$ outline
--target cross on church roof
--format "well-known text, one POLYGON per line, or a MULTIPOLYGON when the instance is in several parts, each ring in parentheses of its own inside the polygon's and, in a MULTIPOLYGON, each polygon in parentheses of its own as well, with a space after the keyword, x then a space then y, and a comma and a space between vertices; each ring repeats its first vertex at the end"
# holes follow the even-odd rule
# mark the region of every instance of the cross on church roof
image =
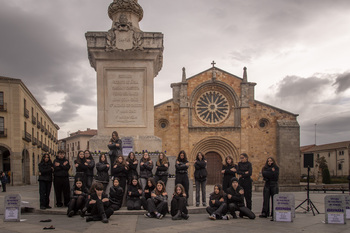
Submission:
POLYGON ((213 67, 214 67, 216 63, 215 62, 214 60, 212 63, 211 63, 213 67))

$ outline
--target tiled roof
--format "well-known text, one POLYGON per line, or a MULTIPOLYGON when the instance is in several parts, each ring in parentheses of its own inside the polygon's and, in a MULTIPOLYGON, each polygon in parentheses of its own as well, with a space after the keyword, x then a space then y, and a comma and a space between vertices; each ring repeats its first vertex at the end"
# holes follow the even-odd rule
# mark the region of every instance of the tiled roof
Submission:
POLYGON ((350 141, 342 141, 344 142, 329 143, 331 144, 316 145, 318 146, 312 145, 312 146, 308 148, 304 148, 308 146, 300 147, 301 152, 309 152, 324 151, 338 149, 342 149, 349 148, 350 146, 350 141))

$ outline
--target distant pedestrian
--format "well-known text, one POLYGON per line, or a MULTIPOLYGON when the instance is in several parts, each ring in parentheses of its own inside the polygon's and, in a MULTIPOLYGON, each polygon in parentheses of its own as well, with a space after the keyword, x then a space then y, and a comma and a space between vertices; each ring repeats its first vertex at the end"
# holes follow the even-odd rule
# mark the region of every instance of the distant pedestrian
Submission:
POLYGON ((2 192, 6 192, 6 185, 8 182, 8 181, 7 177, 5 173, 1 171, 0 173, 0 177, 2 186, 2 192))
POLYGON ((40 205, 40 209, 45 209, 49 208, 50 210, 51 206, 49 205, 50 201, 50 198, 49 200, 52 184, 52 179, 54 168, 49 154, 45 153, 42 157, 41 161, 38 166, 39 168, 39 179, 38 177, 39 185, 40 205))

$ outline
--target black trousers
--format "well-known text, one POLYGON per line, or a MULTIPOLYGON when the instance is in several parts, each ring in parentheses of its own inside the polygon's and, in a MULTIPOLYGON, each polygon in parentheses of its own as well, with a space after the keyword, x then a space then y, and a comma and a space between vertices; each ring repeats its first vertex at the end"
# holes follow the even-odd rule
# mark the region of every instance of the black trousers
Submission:
POLYGON ((186 205, 187 202, 185 197, 175 197, 177 198, 173 198, 171 202, 171 215, 174 216, 175 216, 180 209, 181 213, 188 214, 188 211, 186 205))
POLYGON ((70 199, 70 187, 68 175, 67 177, 57 177, 57 175, 54 179, 54 186, 56 198, 56 205, 58 206, 62 206, 62 193, 63 195, 64 201, 64 205, 67 206, 68 206, 70 199))
POLYGON ((168 175, 161 176, 155 175, 154 178, 156 184, 159 180, 162 180, 164 182, 165 186, 166 186, 168 179, 168 175))
POLYGON ((126 189, 127 177, 125 176, 120 176, 119 178, 118 176, 120 188, 121 186, 123 190, 123 197, 125 192, 125 191, 127 188, 126 189))
POLYGON ((115 211, 119 210, 121 207, 120 205, 115 204, 111 204, 110 207, 115 211))
POLYGON ((215 214, 217 219, 221 219, 222 216, 226 215, 227 211, 227 205, 226 203, 222 203, 219 207, 214 207, 208 206, 206 209, 206 211, 210 214, 208 215, 212 215, 215 214))
POLYGON ((148 212, 152 214, 152 213, 155 214, 157 212, 165 216, 168 211, 168 205, 167 201, 162 201, 156 204, 154 200, 155 199, 150 198, 148 199, 147 200, 147 204, 148 212))
POLYGON ((147 200, 150 198, 146 199, 143 195, 140 200, 141 200, 141 204, 144 210, 148 210, 147 205, 147 200))
POLYGON ((52 181, 39 181, 39 189, 40 203, 40 207, 45 207, 49 206, 50 200, 50 198, 49 200, 52 185, 52 181))
POLYGON ((240 178, 239 180, 239 184, 244 190, 244 196, 246 203, 246 207, 251 210, 252 208, 252 182, 251 178, 240 178))
POLYGON ((85 206, 85 204, 86 200, 84 196, 78 196, 77 198, 73 198, 71 199, 68 207, 67 213, 68 215, 70 211, 74 211, 75 214, 78 210, 82 210, 85 206))
POLYGON ((238 206, 238 205, 234 203, 231 203, 228 205, 229 211, 230 212, 232 216, 236 216, 235 211, 240 211, 240 215, 241 214, 244 216, 246 216, 251 219, 255 219, 255 215, 251 210, 244 206, 238 206))
POLYGON ((114 212, 112 208, 110 207, 106 208, 101 200, 97 198, 96 202, 95 204, 89 205, 91 209, 91 214, 94 218, 96 220, 102 219, 102 215, 105 213, 108 219, 113 213, 114 212))
POLYGON ((184 186, 186 194, 186 197, 188 200, 189 196, 189 179, 187 173, 181 174, 182 173, 177 173, 176 176, 175 181, 175 185, 180 184, 182 184, 184 186))
POLYGON ((278 184, 277 182, 272 182, 270 183, 266 182, 263 191, 263 204, 262 213, 266 214, 266 216, 269 216, 270 214, 270 198, 271 200, 271 216, 273 216, 273 197, 274 195, 279 193, 279 189, 278 184))
POLYGON ((90 190, 91 186, 93 182, 93 176, 86 176, 86 185, 85 185, 88 190, 90 190))
POLYGON ((127 200, 127 209, 130 210, 141 210, 141 207, 142 203, 140 198, 131 198, 127 200))

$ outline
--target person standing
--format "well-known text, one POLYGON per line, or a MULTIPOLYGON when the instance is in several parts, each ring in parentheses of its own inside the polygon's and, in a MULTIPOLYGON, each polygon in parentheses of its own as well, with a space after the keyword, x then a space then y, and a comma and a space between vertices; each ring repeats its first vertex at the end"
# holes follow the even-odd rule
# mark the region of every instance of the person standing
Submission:
POLYGON ((273 218, 273 197, 274 195, 279 193, 278 181, 279 177, 279 168, 276 163, 273 157, 268 157, 265 165, 262 169, 262 175, 265 182, 265 183, 263 191, 263 206, 262 210, 261 215, 258 216, 261 218, 266 218, 270 216, 270 198, 271 200, 271 215, 273 218))
POLYGON ((229 155, 225 158, 225 162, 222 168, 221 174, 222 172, 223 176, 223 188, 224 192, 227 192, 227 190, 230 186, 231 188, 231 181, 233 177, 236 177, 237 167, 234 163, 233 157, 229 155))
POLYGON ((62 194, 63 192, 64 204, 67 208, 70 200, 70 191, 69 176, 68 172, 70 168, 70 166, 69 162, 65 157, 65 153, 62 149, 58 151, 58 155, 56 158, 53 163, 54 169, 54 186, 56 198, 56 205, 57 207, 61 207, 63 206, 62 199, 62 194))
POLYGON ((149 152, 144 152, 142 157, 140 160, 140 183, 143 191, 145 189, 147 182, 148 178, 154 177, 153 176, 152 172, 153 166, 153 162, 150 157, 148 153, 149 152))
POLYGON ((162 152, 160 152, 158 156, 158 161, 157 159, 156 166, 155 180, 156 184, 159 180, 162 180, 166 186, 168 178, 168 174, 169 164, 168 159, 164 153, 162 152))
POLYGON ((238 164, 237 174, 240 176, 239 180, 239 184, 244 190, 244 195, 246 203, 248 209, 252 210, 252 181, 251 177, 252 173, 252 165, 248 160, 248 156, 245 152, 240 155, 240 161, 238 164))
POLYGON ((38 165, 39 171, 39 179, 38 177, 39 185, 40 206, 40 209, 49 209, 51 208, 49 204, 50 202, 50 198, 49 200, 52 184, 52 177, 54 169, 53 166, 50 156, 48 153, 44 153, 42 157, 41 161, 38 165))
POLYGON ((187 200, 189 197, 189 181, 188 174, 189 162, 187 158, 186 154, 184 150, 181 150, 178 155, 175 166, 176 170, 175 183, 175 185, 180 184, 182 184, 185 189, 187 200))
POLYGON ((128 155, 128 157, 126 159, 126 163, 128 167, 127 178, 128 182, 126 183, 131 184, 131 179, 132 181, 133 177, 137 177, 138 179, 138 174, 137 169, 138 165, 138 161, 135 156, 134 152, 130 152, 128 155))
POLYGON ((200 189, 202 192, 202 205, 205 206, 206 206, 206 191, 207 171, 207 161, 204 156, 201 152, 198 152, 194 164, 195 170, 194 175, 195 179, 196 191, 196 207, 199 207, 200 203, 200 189))
POLYGON ((108 146, 109 150, 110 164, 114 164, 117 157, 117 156, 122 155, 122 141, 119 137, 117 131, 113 131, 112 133, 112 137, 109 142, 108 146))
POLYGON ((85 187, 88 189, 90 189, 93 181, 94 172, 95 162, 89 150, 85 150, 84 152, 85 160, 87 165, 86 178, 86 182, 85 187))
POLYGON ((128 168, 125 161, 123 156, 121 155, 119 155, 116 160, 112 167, 112 171, 111 175, 114 177, 117 177, 119 180, 120 186, 125 192, 126 188, 126 184, 128 168))
POLYGON ((6 174, 2 171, 0 172, 0 176, 2 187, 2 192, 6 192, 6 185, 8 181, 6 174))
POLYGON ((105 154, 101 154, 99 158, 99 161, 96 165, 97 174, 96 181, 102 183, 104 187, 104 192, 105 192, 109 182, 109 175, 108 173, 110 165, 108 164, 107 159, 105 154))
POLYGON ((74 160, 74 165, 76 170, 75 171, 75 180, 77 180, 79 178, 85 184, 86 184, 87 176, 88 165, 85 158, 84 152, 81 149, 79 152, 78 150, 78 155, 76 160, 74 160))

